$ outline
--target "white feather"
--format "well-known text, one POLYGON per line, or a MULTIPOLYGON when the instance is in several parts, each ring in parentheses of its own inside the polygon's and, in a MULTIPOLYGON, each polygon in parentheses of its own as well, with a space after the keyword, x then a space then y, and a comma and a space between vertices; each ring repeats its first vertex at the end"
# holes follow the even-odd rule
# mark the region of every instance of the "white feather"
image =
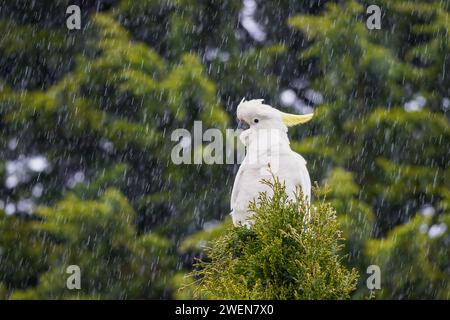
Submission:
POLYGON ((267 192, 271 196, 271 189, 266 185, 261 183, 261 179, 272 179, 271 171, 286 187, 287 194, 293 199, 298 186, 302 189, 305 199, 309 202, 311 198, 311 183, 305 159, 290 148, 286 125, 282 121, 282 113, 268 105, 262 104, 262 100, 241 101, 237 113, 239 119, 250 124, 250 129, 244 131, 241 135, 241 140, 246 146, 246 155, 237 173, 234 183, 230 202, 232 219, 235 225, 243 224, 244 225, 251 226, 251 214, 248 210, 250 202, 258 197, 260 192, 267 192), (270 131, 270 141, 264 141, 264 131, 270 131))

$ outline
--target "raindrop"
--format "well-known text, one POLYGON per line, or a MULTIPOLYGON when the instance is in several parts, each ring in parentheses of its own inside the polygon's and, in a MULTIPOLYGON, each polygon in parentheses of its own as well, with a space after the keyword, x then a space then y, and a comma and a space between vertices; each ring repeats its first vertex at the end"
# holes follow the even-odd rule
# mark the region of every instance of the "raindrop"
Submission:
POLYGON ((409 101, 404 104, 404 109, 408 112, 416 112, 422 110, 423 108, 426 104, 426 99, 422 96, 418 96, 412 100, 409 101))
POLYGON ((291 89, 286 89, 288 90, 285 90, 281 93, 280 98, 283 105, 288 106, 292 106, 295 102, 297 100, 297 96, 295 92, 291 89))
POLYGON ((29 158, 27 165, 30 170, 36 172, 42 172, 48 168, 49 167, 49 163, 47 159, 43 156, 34 156, 36 157, 29 158))
POLYGON ((10 203, 6 204, 6 205, 4 210, 7 215, 13 215, 16 211, 16 207, 14 203, 10 203))
POLYGON ((18 140, 17 138, 13 138, 8 141, 8 148, 11 150, 15 150, 17 148, 18 144, 18 140))
POLYGON ((441 224, 436 224, 431 226, 428 232, 429 239, 430 238, 435 238, 440 236, 444 234, 447 229, 447 227, 445 223, 439 223, 441 224))
POLYGON ((433 206, 429 205, 425 205, 421 210, 421 214, 426 217, 430 217, 434 216, 435 212, 435 208, 433 206))
POLYGON ((44 187, 43 186, 41 183, 39 183, 35 185, 32 189, 32 193, 33 197, 38 198, 42 196, 44 187))
POLYGON ((450 109, 450 99, 446 97, 444 99, 443 97, 442 104, 443 110, 446 111, 450 109))
POLYGON ((320 104, 323 102, 323 98, 322 94, 314 90, 310 89, 307 89, 304 94, 305 98, 312 102, 310 103, 316 104, 320 104))
POLYGON ((25 200, 20 200, 17 204, 17 209, 19 212, 23 212, 29 214, 31 214, 33 210, 33 201, 30 199, 23 199, 25 200))
POLYGON ((8 189, 12 189, 16 187, 19 183, 19 180, 17 176, 15 175, 11 175, 6 178, 5 185, 8 189))

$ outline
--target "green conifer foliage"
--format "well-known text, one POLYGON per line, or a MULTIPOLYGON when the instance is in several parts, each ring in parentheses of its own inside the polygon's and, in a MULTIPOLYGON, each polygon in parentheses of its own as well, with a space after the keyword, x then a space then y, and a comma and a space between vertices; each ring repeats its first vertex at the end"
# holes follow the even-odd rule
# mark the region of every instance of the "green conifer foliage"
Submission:
MULTIPOLYGON (((74 195, 69 196, 52 207, 40 208, 38 214, 42 221, 35 223, 34 228, 39 234, 39 238, 42 247, 38 254, 46 253, 47 268, 39 277, 35 286, 26 290, 15 290, 9 298, 16 299, 44 299, 50 297, 54 299, 75 299, 79 298, 102 299, 149 299, 167 296, 171 290, 166 285, 171 276, 169 270, 173 269, 174 259, 169 256, 170 242, 154 233, 139 234, 135 227, 136 214, 127 201, 117 190, 109 189, 98 200, 83 201, 74 195), (70 265, 80 266, 81 276, 81 289, 69 290, 66 285, 67 278, 71 275, 65 272, 70 265)), ((17 267, 12 263, 6 265, 10 268, 17 267)), ((36 258, 37 251, 29 258, 36 258)))
MULTIPOLYGON (((9 152, 7 157, 11 157, 20 152, 27 154, 32 150, 46 155, 56 168, 51 174, 43 174, 39 179, 44 182, 48 194, 61 196, 66 190, 67 176, 79 170, 83 171, 86 178, 97 183, 91 185, 91 192, 85 188, 86 194, 100 193, 105 187, 98 184, 100 175, 109 175, 108 184, 121 189, 132 201, 140 213, 140 225, 147 229, 157 224, 169 232, 175 228, 183 233, 181 229, 200 223, 200 219, 194 220, 196 212, 202 205, 192 197, 186 199, 185 193, 189 186, 199 177, 213 180, 221 178, 221 172, 217 166, 202 166, 195 171, 190 165, 180 166, 174 165, 171 160, 171 150, 175 143, 170 140, 170 134, 174 129, 183 128, 190 130, 194 120, 201 120, 205 128, 216 127, 223 130, 230 119, 217 101, 215 84, 206 77, 203 66, 196 55, 184 53, 176 64, 171 65, 145 44, 133 41, 127 31, 107 14, 98 14, 92 17, 92 25, 86 32, 92 37, 86 55, 77 55, 78 62, 75 68, 46 91, 16 91, 5 84, 0 94, 2 123, 5 135, 3 142, 6 147, 9 138, 16 137, 21 145, 13 152, 9 152), (169 195, 165 204, 154 201, 159 195, 169 195), (168 202, 178 203, 184 210, 176 210, 168 202), (106 143, 112 146, 107 150, 101 147, 106 143), (178 220, 170 225, 166 224, 171 219, 178 220), (153 201, 149 204, 149 195, 153 201)), ((30 193, 34 178, 30 183, 18 186, 12 198, 19 198, 30 193)), ((204 195, 209 191, 201 188, 196 190, 201 198, 210 199, 204 195)), ((217 191, 211 200, 216 204, 222 193, 217 191)))
POLYGON ((374 297, 386 299, 450 299, 449 247, 450 233, 448 229, 450 215, 446 213, 438 217, 425 217, 419 214, 406 224, 397 227, 383 239, 377 240, 370 240, 367 244, 367 254, 371 262, 378 265, 382 271, 381 290, 374 297))
MULTIPOLYGON (((450 0, 248 1, 141 0, 43 1, 0 0, 0 298, 191 298, 194 286, 176 294, 171 288, 179 286, 183 273, 189 273, 194 255, 204 258, 204 243, 217 243, 205 253, 216 259, 192 276, 204 276, 197 297, 347 298, 356 282, 346 268, 355 268, 364 275, 369 264, 380 265, 382 290, 375 298, 449 298, 450 162, 450 60, 450 0), (314 203, 319 218, 330 217, 324 228, 335 236, 313 242, 308 236, 319 229, 314 223, 310 234, 302 232, 301 219, 290 221, 295 216, 292 207, 301 205, 286 202, 283 209, 266 197, 264 205, 252 207, 271 224, 257 223, 252 230, 232 228, 226 217, 229 212, 229 194, 237 165, 174 165, 169 157, 174 143, 169 137, 175 128, 192 129, 194 120, 203 120, 203 128, 234 128, 236 106, 242 98, 261 98, 284 111, 301 114, 313 110, 315 117, 309 124, 288 130, 292 148, 306 158, 311 178, 321 186, 314 203), (82 290, 76 292, 65 289, 67 264, 80 264, 82 271, 82 290), (71 4, 81 3, 81 30, 67 30, 65 9, 71 4), (374 4, 382 8, 381 30, 366 29, 367 7, 374 4), (44 170, 31 171, 26 160, 40 155, 49 162, 44 170), (244 25, 248 16, 266 36, 258 41, 244 25), (286 90, 297 97, 296 103, 285 103, 281 96, 286 90), (330 289, 326 276, 336 275, 337 292, 330 289), (309 259, 314 252, 321 257, 318 261, 319 271, 309 259), (226 272, 219 274, 213 267, 221 260, 226 272), (317 103, 305 96, 312 91, 321 97, 317 103), (325 194, 336 215, 319 199, 325 194), (317 245, 321 243, 333 247, 335 255, 317 245), (299 239, 314 250, 304 251, 299 239), (317 277, 317 286, 313 287, 312 271, 317 277), (345 240, 341 242, 336 230, 340 229, 345 240), (274 212, 282 211, 281 217, 271 217, 274 212), (240 258, 245 254, 250 264, 240 258)), ((365 278, 361 276, 353 298, 368 296, 365 278)), ((202 152, 205 143, 194 152, 202 152)))
POLYGON ((382 292, 378 297, 389 298, 448 298, 448 274, 439 270, 446 270, 448 261, 442 252, 449 252, 448 237, 446 232, 435 238, 427 234, 428 230, 448 229, 447 217, 450 135, 450 124, 448 116, 449 78, 449 1, 385 1, 346 1, 326 5, 326 10, 318 15, 299 15, 291 18, 288 23, 310 39, 307 48, 299 53, 300 59, 308 61, 315 66, 313 76, 314 86, 323 93, 326 103, 317 109, 317 134, 292 146, 313 161, 313 176, 324 176, 325 181, 337 176, 335 166, 342 167, 351 174, 356 184, 352 189, 349 184, 332 184, 332 193, 344 192, 333 202, 339 208, 351 206, 353 210, 344 210, 343 227, 359 234, 350 235, 361 254, 357 259, 361 273, 369 264, 379 264, 382 275, 382 292), (365 8, 371 4, 379 5, 382 11, 381 30, 368 30, 365 25, 365 8), (357 217, 372 216, 371 211, 375 214, 373 236, 383 238, 368 241, 366 230, 369 224, 362 228, 357 217), (428 222, 420 213, 428 208, 436 215, 428 222), (316 163, 322 164, 316 172, 316 163))
MULTIPOLYGON (((317 163, 322 163, 331 167, 339 165, 354 173, 355 181, 363 188, 359 197, 368 204, 373 204, 374 212, 378 213, 376 234, 382 234, 394 225, 406 221, 418 208, 427 203, 438 206, 441 189, 447 189, 443 180, 448 170, 448 150, 450 146, 449 123, 443 103, 450 93, 441 86, 441 81, 448 78, 448 56, 444 52, 448 45, 448 3, 439 1, 429 4, 404 1, 375 1, 384 11, 381 30, 368 30, 365 25, 364 6, 355 0, 341 3, 329 3, 326 10, 318 15, 301 15, 290 18, 289 22, 292 27, 302 31, 310 41, 308 47, 300 52, 300 58, 309 61, 316 66, 313 80, 317 89, 324 94, 326 103, 317 109, 317 134, 293 146, 317 163), (421 106, 422 110, 413 110, 408 105, 416 105, 415 98, 425 102, 421 106), (429 185, 432 175, 436 177, 433 188, 429 185)), ((317 171, 313 165, 313 175, 319 176, 327 173, 323 165, 317 171)))
POLYGON ((44 255, 45 251, 37 232, 33 228, 34 222, 15 216, 7 216, 4 212, 0 210, 0 299, 7 297, 7 292, 15 288, 25 288, 36 285, 38 281, 38 274, 46 269, 46 258, 44 255))
POLYGON ((213 241, 206 251, 209 261, 198 263, 190 278, 198 279, 191 284, 196 286, 195 295, 215 299, 347 299, 355 288, 358 276, 355 270, 348 270, 342 263, 342 258, 339 254, 342 249, 342 237, 335 211, 328 203, 321 202, 308 208, 299 193, 294 201, 288 198, 284 186, 276 179, 272 181, 262 181, 273 189, 273 197, 263 192, 250 206, 250 211, 254 213, 254 224, 251 228, 230 226, 224 235, 213 241), (311 209, 311 218, 307 219, 308 209, 311 209))

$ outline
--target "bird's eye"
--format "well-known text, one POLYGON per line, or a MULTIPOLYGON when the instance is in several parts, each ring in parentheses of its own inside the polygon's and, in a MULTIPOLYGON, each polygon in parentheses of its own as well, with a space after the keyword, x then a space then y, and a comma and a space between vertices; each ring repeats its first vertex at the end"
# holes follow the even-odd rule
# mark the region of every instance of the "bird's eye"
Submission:
POLYGON ((254 123, 258 123, 259 121, 259 119, 254 119, 254 123))

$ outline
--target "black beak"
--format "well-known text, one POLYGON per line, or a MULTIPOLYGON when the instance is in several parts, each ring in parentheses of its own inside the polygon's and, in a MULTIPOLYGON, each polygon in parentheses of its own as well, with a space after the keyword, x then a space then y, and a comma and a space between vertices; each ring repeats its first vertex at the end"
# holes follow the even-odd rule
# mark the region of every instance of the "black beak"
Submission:
POLYGON ((245 130, 249 129, 250 126, 249 126, 247 122, 239 120, 238 123, 238 129, 245 130))

